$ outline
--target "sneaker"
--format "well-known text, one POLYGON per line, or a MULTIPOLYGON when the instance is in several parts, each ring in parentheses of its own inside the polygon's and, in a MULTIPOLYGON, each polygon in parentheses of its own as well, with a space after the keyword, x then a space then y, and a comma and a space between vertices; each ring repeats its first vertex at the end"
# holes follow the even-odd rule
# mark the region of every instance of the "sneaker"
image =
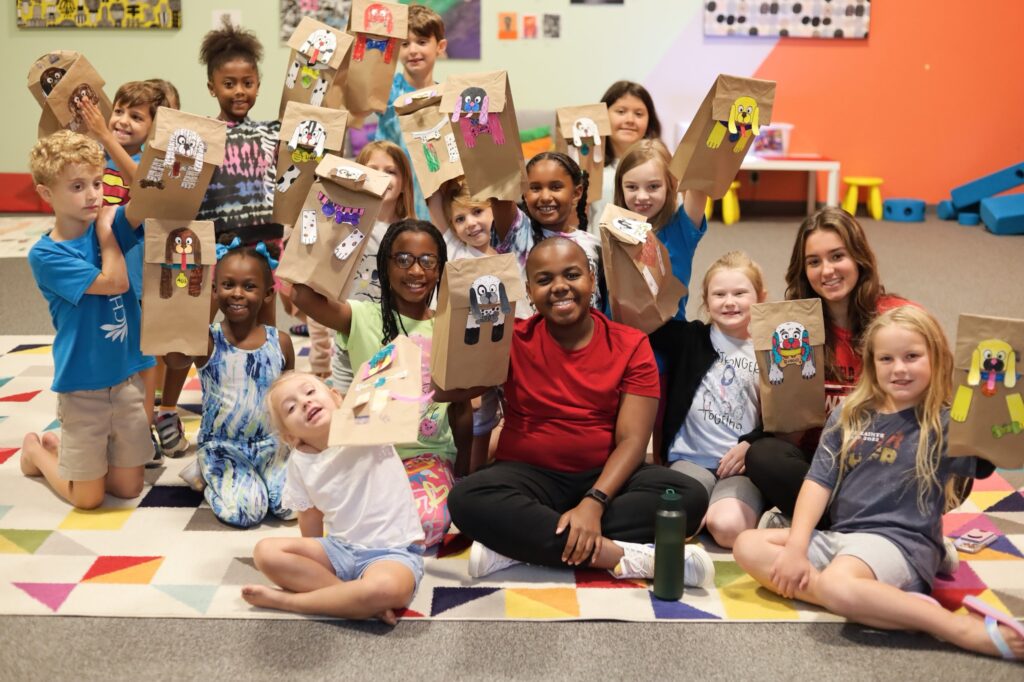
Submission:
POLYGON ((470 551, 468 571, 470 577, 479 578, 523 562, 502 555, 478 542, 473 542, 470 551))
POLYGON ((188 484, 191 489, 197 492, 202 492, 206 486, 206 482, 202 476, 200 467, 197 459, 195 459, 185 466, 179 473, 179 477, 188 484))
POLYGON ((949 576, 953 576, 958 571, 960 560, 958 551, 955 546, 954 542, 950 538, 944 537, 943 544, 944 554, 938 569, 938 573, 949 576))
MULTIPOLYGON (((654 544, 644 544, 615 541, 624 551, 623 556, 611 572, 617 579, 654 579, 655 549, 654 544)), ((710 556, 700 545, 688 544, 684 551, 684 585, 690 587, 708 588, 714 584, 715 572, 714 563, 710 556)))
POLYGON ((154 422, 154 426, 163 454, 172 458, 176 458, 185 454, 189 447, 179 415, 175 412, 165 412, 157 416, 154 422))
POLYGON ((777 510, 772 510, 764 513, 761 517, 757 525, 757 529, 782 529, 791 527, 791 520, 777 510))
POLYGON ((145 464, 145 468, 150 469, 157 468, 163 465, 164 459, 164 454, 157 440, 155 432, 151 428, 151 436, 154 453, 153 458, 145 464))
POLYGON ((714 586, 716 571, 714 563, 709 554, 703 547, 694 544, 686 545, 684 567, 684 586, 695 587, 706 589, 714 586))

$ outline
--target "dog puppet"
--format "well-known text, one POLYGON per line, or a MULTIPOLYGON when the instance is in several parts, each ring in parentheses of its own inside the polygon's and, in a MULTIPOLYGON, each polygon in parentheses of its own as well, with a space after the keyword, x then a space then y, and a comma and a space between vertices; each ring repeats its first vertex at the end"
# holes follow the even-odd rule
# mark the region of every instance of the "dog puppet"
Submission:
MULTIPOLYGON (((1013 389, 1017 384, 1016 361, 1016 354, 1010 344, 1000 339, 985 339, 979 343, 972 353, 966 384, 958 387, 951 410, 951 419, 960 422, 966 422, 974 392, 973 387, 979 386, 983 396, 990 397, 995 395, 997 385, 1001 382, 1006 389, 1013 389)), ((1011 423, 1016 422, 1024 426, 1024 400, 1018 392, 1005 396, 1011 423)))
POLYGON ((504 284, 495 275, 483 275, 474 280, 470 290, 470 312, 467 318, 465 334, 465 345, 475 345, 480 339, 480 326, 487 322, 492 322, 491 342, 499 342, 503 337, 505 316, 512 312, 504 284))
POLYGON ((730 142, 734 142, 733 153, 742 153, 751 139, 759 134, 759 111, 757 103, 752 97, 746 96, 737 97, 731 106, 728 121, 717 121, 708 137, 706 144, 708 148, 719 149, 728 131, 730 142))

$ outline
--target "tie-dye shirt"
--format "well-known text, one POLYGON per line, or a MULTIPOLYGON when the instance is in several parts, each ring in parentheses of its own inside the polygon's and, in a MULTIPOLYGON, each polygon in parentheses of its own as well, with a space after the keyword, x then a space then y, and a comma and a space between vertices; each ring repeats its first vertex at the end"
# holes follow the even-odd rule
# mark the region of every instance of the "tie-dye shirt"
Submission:
POLYGON ((201 444, 213 439, 253 442, 273 437, 265 402, 265 398, 270 386, 283 370, 285 362, 276 328, 265 325, 266 342, 256 350, 243 350, 231 345, 224 335, 220 322, 209 325, 214 348, 207 362, 199 371, 203 397, 202 418, 198 439, 201 444))

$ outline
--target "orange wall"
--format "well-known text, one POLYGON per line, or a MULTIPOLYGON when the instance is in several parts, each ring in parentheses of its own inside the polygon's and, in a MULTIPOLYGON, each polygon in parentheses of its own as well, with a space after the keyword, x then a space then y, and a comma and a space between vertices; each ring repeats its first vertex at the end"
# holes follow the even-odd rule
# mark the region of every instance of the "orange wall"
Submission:
MULTIPOLYGON (((778 95, 772 118, 795 124, 791 152, 817 152, 841 161, 843 175, 876 175, 885 178, 883 196, 920 198, 932 203, 948 198, 950 188, 1024 159, 1024 59, 1019 48, 1024 42, 1024 1, 1002 0, 979 3, 966 0, 890 0, 872 3, 871 32, 867 41, 781 39, 754 76, 778 81, 778 95)), ((819 199, 824 199, 823 178, 819 177, 819 199)))

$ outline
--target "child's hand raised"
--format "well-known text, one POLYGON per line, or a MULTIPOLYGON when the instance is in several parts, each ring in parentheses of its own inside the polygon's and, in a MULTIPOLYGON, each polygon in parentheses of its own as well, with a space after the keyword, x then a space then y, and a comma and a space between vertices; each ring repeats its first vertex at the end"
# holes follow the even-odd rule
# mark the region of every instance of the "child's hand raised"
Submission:
POLYGON ((98 106, 89 99, 83 99, 79 106, 82 117, 85 122, 88 133, 100 142, 106 147, 113 138, 110 132, 108 124, 98 106))
POLYGON ((97 239, 101 242, 106 238, 113 238, 113 223, 116 215, 117 207, 113 205, 104 204, 99 210, 95 224, 97 239))

